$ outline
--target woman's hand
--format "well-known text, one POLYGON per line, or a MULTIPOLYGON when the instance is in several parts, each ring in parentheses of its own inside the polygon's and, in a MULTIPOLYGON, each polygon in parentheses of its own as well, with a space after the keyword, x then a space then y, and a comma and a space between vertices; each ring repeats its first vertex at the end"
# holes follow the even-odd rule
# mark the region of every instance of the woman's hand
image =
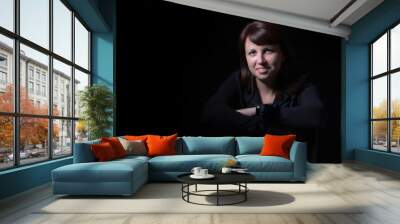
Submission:
POLYGON ((256 114, 256 107, 249 107, 251 108, 246 108, 235 110, 238 112, 242 114, 242 115, 249 116, 255 116, 256 114))

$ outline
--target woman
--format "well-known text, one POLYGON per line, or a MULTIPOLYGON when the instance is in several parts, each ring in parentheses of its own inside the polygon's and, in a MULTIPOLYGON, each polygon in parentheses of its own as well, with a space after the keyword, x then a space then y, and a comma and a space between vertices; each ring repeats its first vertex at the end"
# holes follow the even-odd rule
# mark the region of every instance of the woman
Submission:
POLYGON ((267 133, 274 134, 285 134, 292 133, 297 134, 299 141, 307 137, 311 130, 320 124, 322 104, 315 87, 307 81, 306 76, 300 74, 299 67, 293 65, 292 57, 284 40, 279 26, 264 22, 255 21, 247 25, 242 31, 239 39, 240 61, 241 69, 230 76, 206 104, 204 115, 205 121, 215 129, 219 130, 218 134, 224 134, 262 136, 267 133))

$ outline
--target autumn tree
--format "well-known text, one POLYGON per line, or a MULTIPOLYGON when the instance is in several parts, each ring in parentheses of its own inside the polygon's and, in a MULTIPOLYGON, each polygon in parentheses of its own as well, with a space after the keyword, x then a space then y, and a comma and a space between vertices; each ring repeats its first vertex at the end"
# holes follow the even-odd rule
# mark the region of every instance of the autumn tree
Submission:
MULTIPOLYGON (((385 138, 386 140, 387 132, 387 121, 375 121, 373 127, 374 139, 379 138, 385 138)), ((373 107, 373 118, 386 118, 388 117, 387 108, 387 100, 383 100, 375 107, 373 107)), ((392 137, 392 141, 398 141, 400 137, 400 122, 398 121, 391 121, 392 137)), ((400 117, 400 101, 399 99, 395 99, 391 101, 391 117, 398 118, 400 117)))
MULTIPOLYGON (((47 143, 48 135, 48 118, 43 118, 21 117, 20 120, 20 149, 24 149, 26 145, 33 145, 42 144, 43 146, 47 143)), ((12 151, 13 141, 13 121, 12 116, 0 116, 0 146, 4 148, 8 148, 12 151)), ((35 105, 30 99, 24 87, 20 87, 20 107, 21 113, 26 114, 36 114, 47 115, 48 106, 35 105)), ((8 85, 5 93, 0 93, 0 111, 5 112, 13 112, 14 101, 13 94, 13 85, 8 85)), ((54 126, 53 131, 53 138, 58 137, 59 133, 59 128, 54 126)), ((56 113, 60 113, 57 110, 56 113)))

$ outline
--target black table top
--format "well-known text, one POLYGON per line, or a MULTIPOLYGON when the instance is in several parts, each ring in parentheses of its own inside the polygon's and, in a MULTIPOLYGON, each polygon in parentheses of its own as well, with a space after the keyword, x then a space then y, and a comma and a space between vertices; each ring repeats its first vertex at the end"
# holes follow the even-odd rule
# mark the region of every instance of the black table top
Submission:
POLYGON ((186 173, 188 174, 183 174, 178 176, 177 179, 178 181, 189 184, 229 184, 242 183, 246 183, 251 182, 255 180, 255 178, 253 175, 246 173, 225 173, 227 174, 219 173, 211 173, 216 177, 209 179, 195 179, 190 177, 191 173, 186 173))

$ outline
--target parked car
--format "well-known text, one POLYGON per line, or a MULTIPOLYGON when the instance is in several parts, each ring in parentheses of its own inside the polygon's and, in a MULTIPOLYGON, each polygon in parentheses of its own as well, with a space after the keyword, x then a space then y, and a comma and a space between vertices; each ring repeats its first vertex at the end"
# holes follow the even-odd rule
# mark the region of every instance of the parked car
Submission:
MULTIPOLYGON (((23 150, 25 151, 21 151, 20 154, 20 159, 26 159, 32 157, 32 153, 31 150, 23 150)), ((13 153, 9 154, 8 157, 9 161, 12 161, 14 158, 13 153)))

